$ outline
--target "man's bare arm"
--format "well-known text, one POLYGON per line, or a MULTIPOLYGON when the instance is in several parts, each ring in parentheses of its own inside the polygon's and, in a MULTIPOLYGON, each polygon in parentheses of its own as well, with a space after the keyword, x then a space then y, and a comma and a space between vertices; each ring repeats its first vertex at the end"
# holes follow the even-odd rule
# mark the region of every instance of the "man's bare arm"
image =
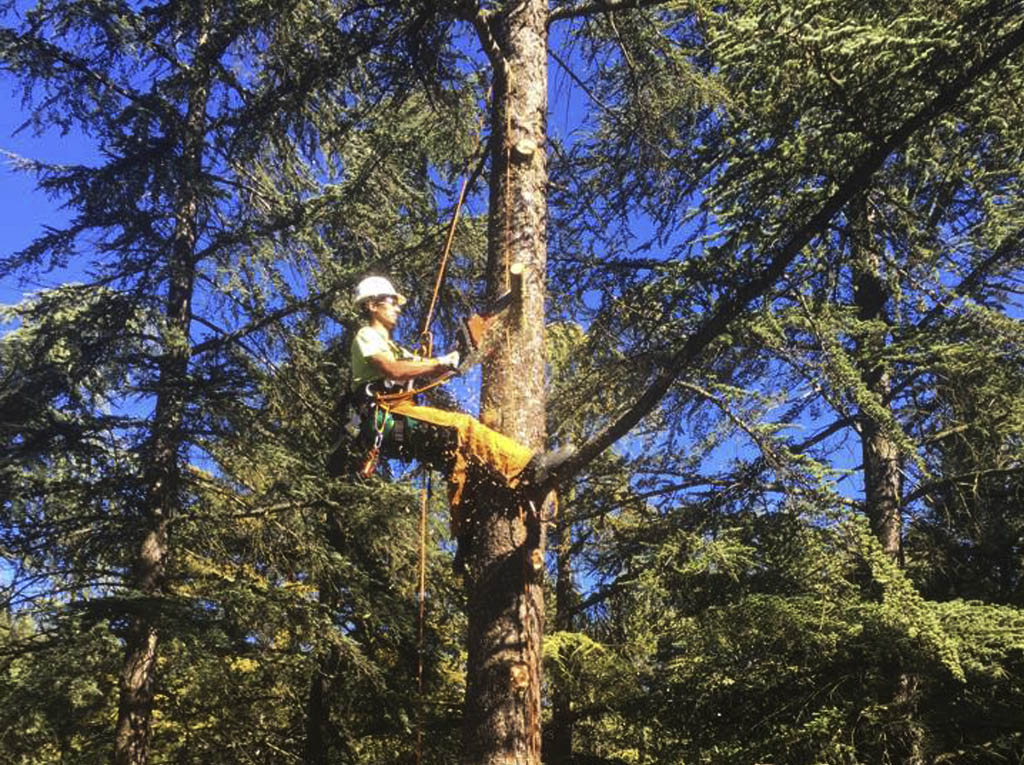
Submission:
MULTIPOLYGON (((449 371, 453 368, 449 356, 438 358, 406 360, 392 359, 382 353, 367 358, 373 368, 385 378, 398 382, 404 382, 421 377, 436 378, 449 371)), ((453 366, 458 366, 456 358, 453 366)))

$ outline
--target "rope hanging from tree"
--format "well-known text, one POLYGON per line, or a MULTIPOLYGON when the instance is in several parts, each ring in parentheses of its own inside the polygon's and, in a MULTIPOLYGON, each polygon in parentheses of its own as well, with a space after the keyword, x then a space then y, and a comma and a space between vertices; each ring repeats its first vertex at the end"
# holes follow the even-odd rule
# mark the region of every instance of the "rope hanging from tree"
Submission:
POLYGON ((420 335, 420 349, 424 356, 428 357, 432 355, 433 337, 430 327, 437 302, 441 285, 444 278, 459 217, 472 178, 467 176, 464 180, 461 188, 455 210, 449 226, 431 299, 423 321, 423 325, 420 335))
MULTIPOLYGON (((431 493, 429 472, 424 480, 421 498, 419 529, 419 565, 417 633, 417 682, 419 698, 419 709, 417 720, 416 761, 418 765, 423 761, 422 735, 424 650, 426 589, 427 523, 429 501, 431 493)), ((449 225, 430 302, 424 317, 419 339, 419 347, 423 356, 431 357, 433 349, 433 335, 430 328, 448 263, 461 210, 470 187, 480 169, 464 178, 453 215, 449 225)), ((456 373, 452 371, 426 385, 391 394, 375 394, 375 403, 387 411, 391 405, 408 400, 449 380, 456 373)), ((479 132, 473 154, 479 148, 479 132)))

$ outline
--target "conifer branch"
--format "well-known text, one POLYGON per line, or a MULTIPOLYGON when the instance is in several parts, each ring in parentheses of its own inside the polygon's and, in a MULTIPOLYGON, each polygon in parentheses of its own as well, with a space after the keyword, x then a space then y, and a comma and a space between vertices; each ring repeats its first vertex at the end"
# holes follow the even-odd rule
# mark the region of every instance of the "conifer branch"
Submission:
POLYGON ((610 116, 615 116, 615 112, 611 108, 604 104, 590 86, 588 86, 554 50, 549 50, 548 54, 552 59, 573 81, 601 111, 610 116))
MULTIPOLYGON (((339 290, 340 286, 336 286, 303 300, 291 303, 275 311, 268 313, 251 323, 230 332, 225 332, 218 336, 199 343, 193 347, 191 353, 196 355, 220 349, 230 343, 240 342, 244 338, 284 319, 304 309, 319 305, 332 296, 339 290)), ((221 331, 209 322, 199 322, 215 331, 221 331)), ((193 315, 193 320, 199 320, 197 316, 193 315)))
POLYGON ((630 10, 638 10, 650 7, 670 5, 671 0, 597 0, 593 2, 583 2, 569 6, 562 6, 551 11, 548 18, 548 27, 554 22, 569 19, 581 18, 604 13, 612 13, 630 10))
POLYGON ((970 483, 976 483, 979 479, 1008 478, 1024 476, 1024 466, 1016 466, 1008 468, 997 468, 972 471, 931 481, 919 487, 903 497, 901 504, 905 506, 930 494, 957 484, 970 483))
POLYGON ((901 124, 882 142, 865 151, 844 180, 813 215, 769 254, 768 265, 752 278, 736 287, 732 294, 724 296, 642 394, 600 433, 586 443, 550 477, 546 485, 552 486, 581 470, 601 453, 624 436, 655 408, 677 379, 700 355, 753 301, 765 295, 782 276, 799 253, 828 226, 833 217, 853 198, 867 189, 874 175, 891 155, 919 130, 957 105, 966 92, 982 78, 992 72, 1024 45, 1024 24, 1004 35, 989 54, 941 88, 931 101, 901 124))

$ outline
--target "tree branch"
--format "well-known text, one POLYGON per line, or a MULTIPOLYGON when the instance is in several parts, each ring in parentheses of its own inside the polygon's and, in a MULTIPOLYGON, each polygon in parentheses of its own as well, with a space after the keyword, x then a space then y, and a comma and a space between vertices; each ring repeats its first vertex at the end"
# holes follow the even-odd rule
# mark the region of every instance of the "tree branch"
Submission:
MULTIPOLYGON (((191 355, 196 355, 219 349, 230 343, 239 341, 243 338, 284 319, 304 309, 316 306, 320 304, 335 293, 341 286, 337 286, 303 300, 294 302, 282 307, 263 316, 257 320, 245 326, 217 337, 211 338, 199 343, 192 348, 191 355)), ((213 331, 219 331, 215 326, 207 322, 200 322, 213 331)), ((196 321, 198 317, 194 313, 191 318, 196 321)))
POLYGON ((996 468, 969 472, 933 481, 925 484, 903 497, 901 504, 905 506, 921 498, 941 489, 960 483, 973 482, 983 478, 1011 477, 1024 475, 1024 465, 1008 468, 996 468))
POLYGON ((656 6, 669 4, 669 0, 596 0, 592 2, 583 2, 568 6, 559 7, 550 12, 547 23, 549 27, 553 22, 568 19, 580 18, 605 13, 611 13, 629 10, 636 10, 656 6))
POLYGON ((994 70, 1008 57, 1024 45, 1024 24, 1006 35, 989 54, 943 87, 927 105, 900 125, 886 140, 865 152, 844 181, 811 217, 785 240, 767 253, 768 265, 757 275, 722 298, 643 393, 604 430, 586 443, 549 478, 545 485, 549 488, 577 473, 602 452, 624 436, 655 408, 681 374, 754 300, 762 296, 779 280, 802 249, 824 230, 847 202, 867 189, 873 176, 895 150, 904 144, 913 134, 956 105, 967 90, 981 78, 994 70))

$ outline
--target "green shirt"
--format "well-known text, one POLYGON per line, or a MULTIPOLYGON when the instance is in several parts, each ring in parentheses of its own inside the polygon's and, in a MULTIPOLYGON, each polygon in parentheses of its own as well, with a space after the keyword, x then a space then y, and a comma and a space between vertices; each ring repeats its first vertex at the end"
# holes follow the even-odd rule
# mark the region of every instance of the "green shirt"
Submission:
POLYGON ((410 360, 417 357, 388 338, 384 332, 369 326, 364 326, 357 333, 353 340, 351 347, 352 386, 354 390, 368 383, 383 379, 383 375, 368 361, 371 357, 383 355, 389 360, 410 360))

